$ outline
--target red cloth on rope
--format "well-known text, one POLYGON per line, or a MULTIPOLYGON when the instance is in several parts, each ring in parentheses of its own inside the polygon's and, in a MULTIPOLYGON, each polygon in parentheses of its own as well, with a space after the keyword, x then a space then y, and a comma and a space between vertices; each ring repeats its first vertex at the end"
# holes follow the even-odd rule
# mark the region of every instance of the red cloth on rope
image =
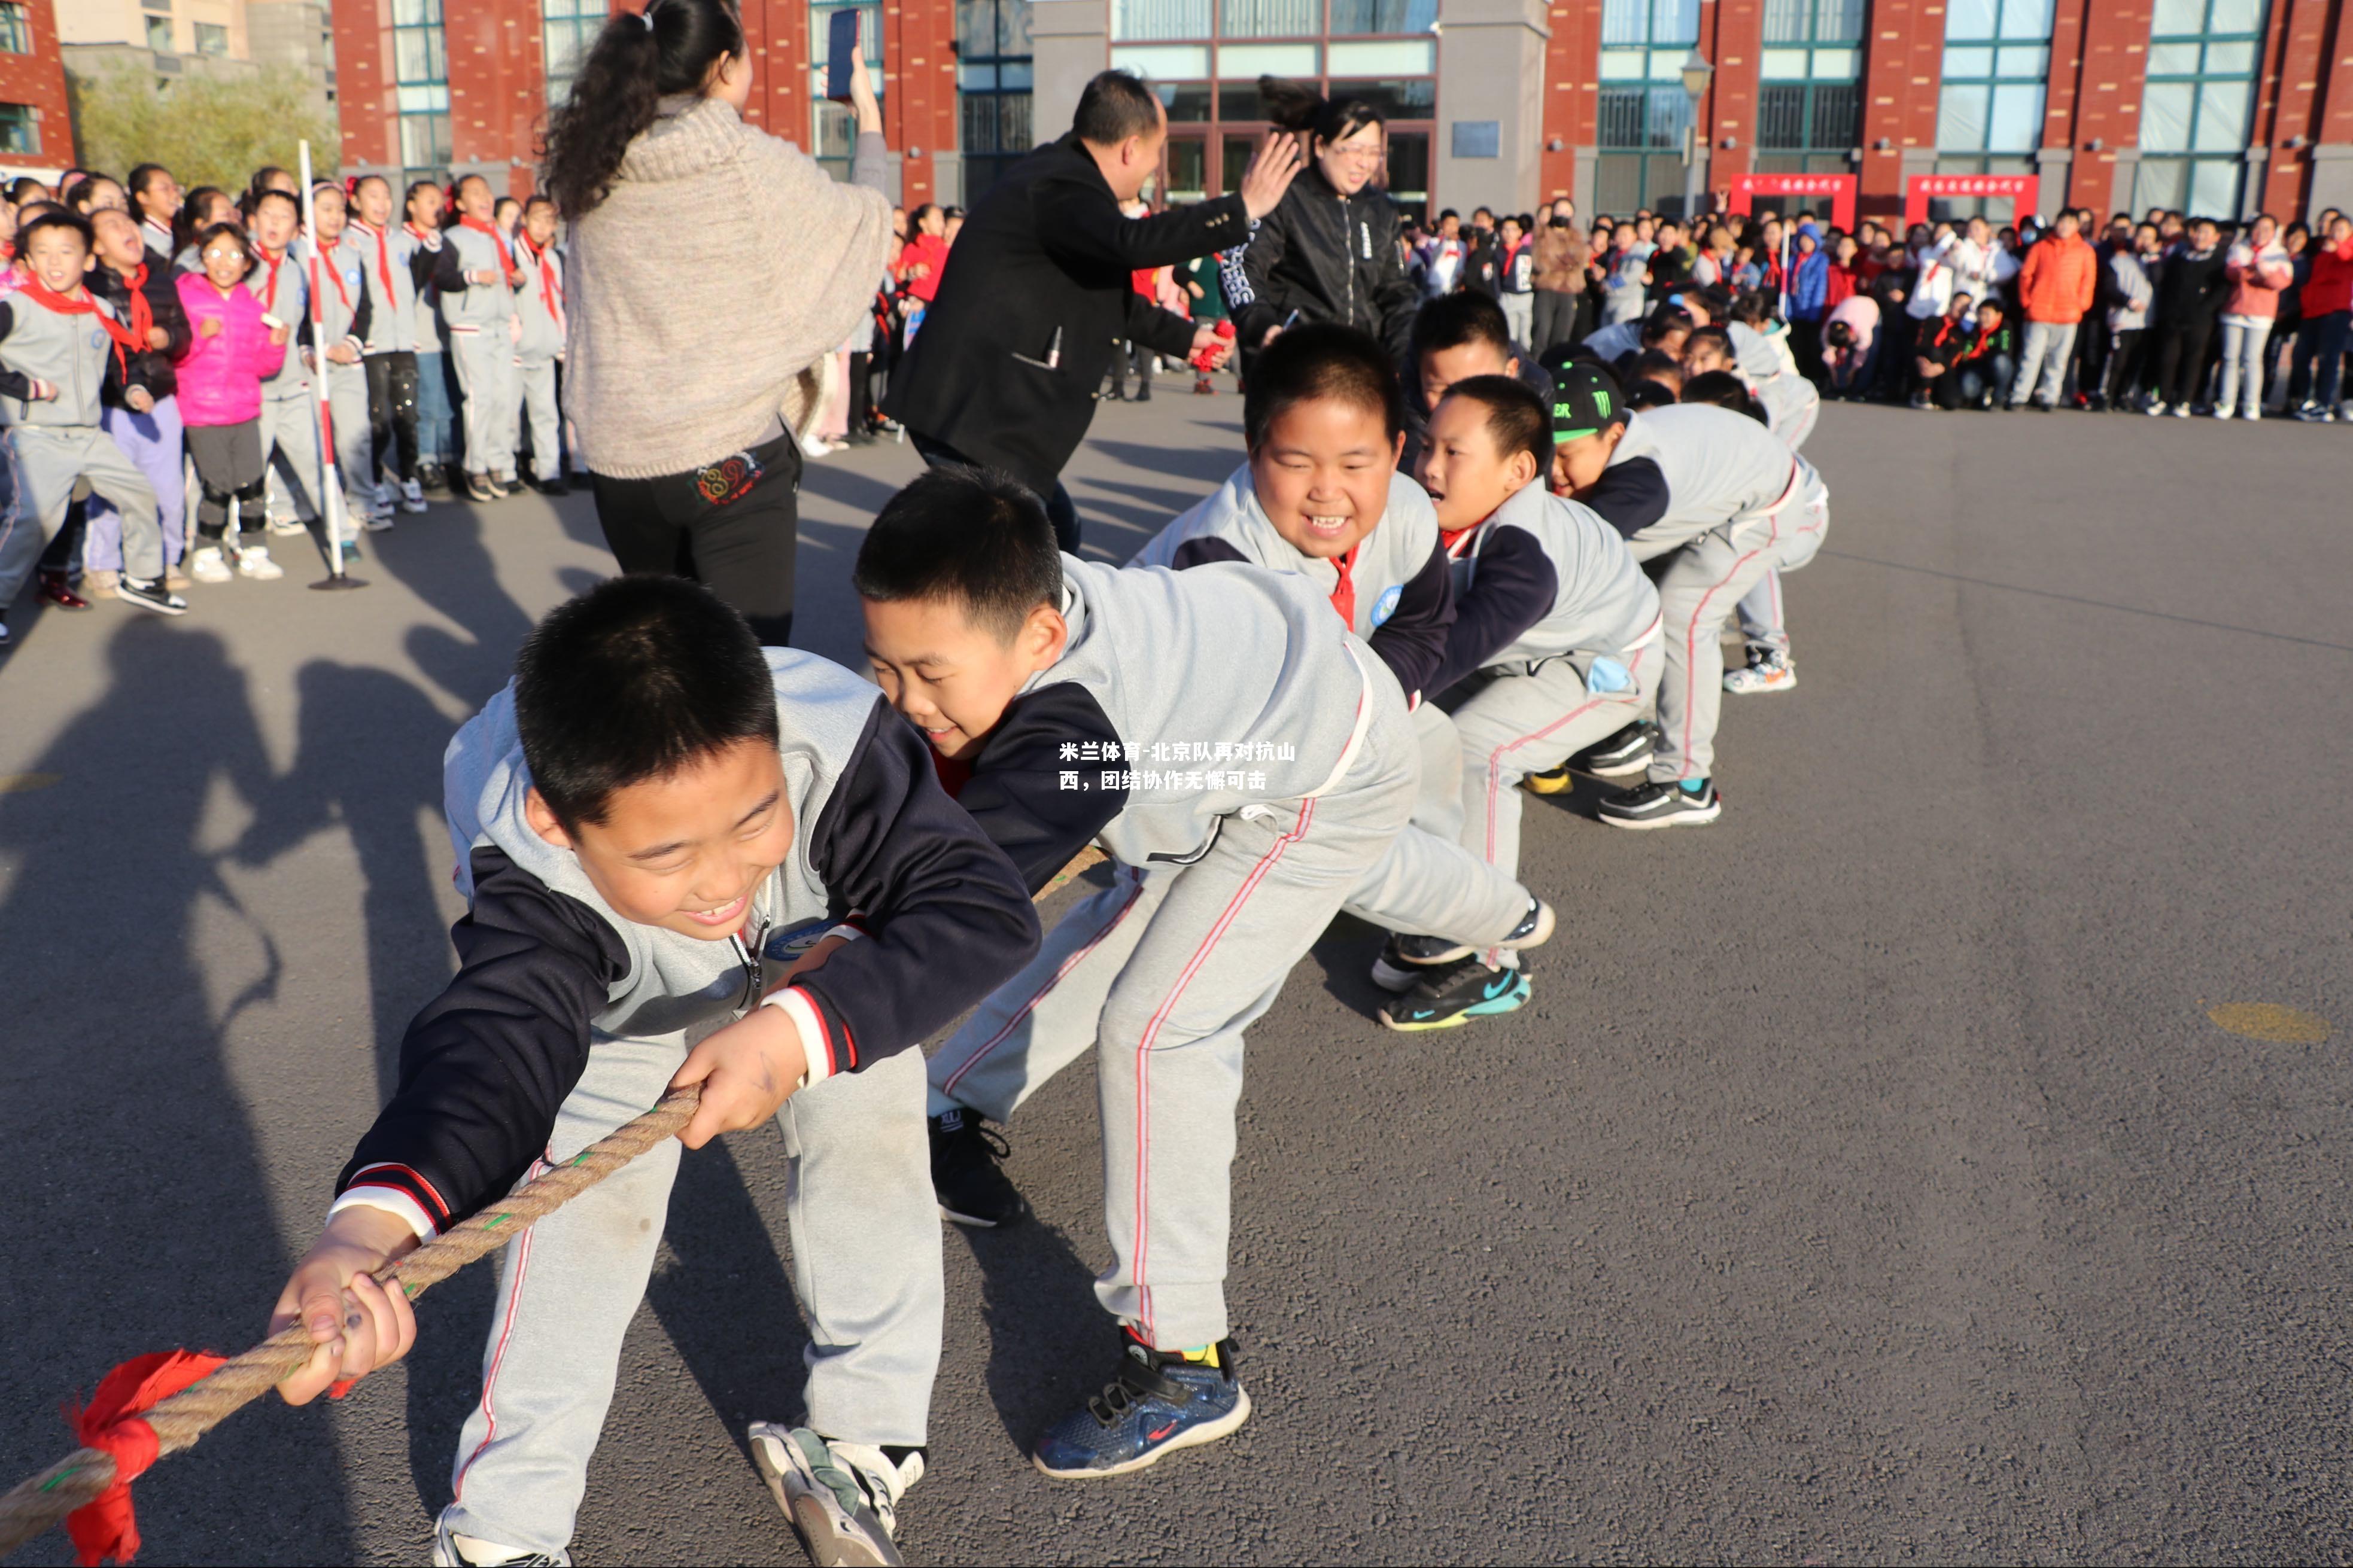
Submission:
POLYGON ((97 1499, 69 1515, 66 1525, 84 1568, 94 1568, 108 1557, 122 1564, 131 1563, 141 1546, 130 1489, 132 1481, 151 1468, 158 1457, 158 1437, 141 1414, 216 1371, 227 1358, 185 1351, 141 1355, 115 1368, 102 1379, 88 1405, 67 1413, 83 1446, 107 1453, 115 1462, 115 1479, 97 1499))

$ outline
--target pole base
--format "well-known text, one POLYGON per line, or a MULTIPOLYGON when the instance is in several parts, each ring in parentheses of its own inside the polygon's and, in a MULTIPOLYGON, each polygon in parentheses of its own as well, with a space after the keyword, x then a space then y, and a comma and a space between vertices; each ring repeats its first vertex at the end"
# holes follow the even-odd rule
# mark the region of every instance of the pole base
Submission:
POLYGON ((347 574, 332 575, 309 584, 311 591, 333 591, 363 588, 369 585, 368 580, 347 574))

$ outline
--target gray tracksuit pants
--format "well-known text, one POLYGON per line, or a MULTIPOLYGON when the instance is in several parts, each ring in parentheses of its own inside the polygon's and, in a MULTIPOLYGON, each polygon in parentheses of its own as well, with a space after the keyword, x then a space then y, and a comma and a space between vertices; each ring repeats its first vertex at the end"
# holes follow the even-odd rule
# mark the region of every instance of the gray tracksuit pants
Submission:
POLYGON ((980 1007, 932 1059, 931 1078, 936 1090, 1001 1121, 1033 1089, 1092 1045, 1097 1049, 1105 1180, 1105 1220, 1115 1259, 1095 1285, 1102 1304, 1159 1349, 1191 1348, 1222 1340, 1229 1331, 1224 1295, 1236 1110, 1242 1086, 1244 1030, 1265 1012, 1329 920, 1374 872, 1414 807, 1416 737, 1404 723, 1379 723, 1334 792, 1227 817, 1210 850, 1189 867, 1121 868, 1111 889, 1084 900, 1049 934, 1038 957, 980 1007))
POLYGON ((1751 650, 1776 652, 1787 658, 1790 645, 1786 622, 1780 582, 1781 574, 1797 571, 1809 563, 1820 549, 1827 526, 1827 496, 1813 500, 1784 528, 1775 553, 1775 563, 1737 604, 1737 616, 1746 643, 1751 650))
MULTIPOLYGON (((324 516, 322 459, 315 402, 307 393, 300 397, 262 400, 259 417, 259 436, 267 469, 274 485, 282 485, 292 506, 292 515, 307 520, 324 516)), ((258 529, 263 521, 259 517, 242 518, 242 527, 258 529)), ((271 505, 278 505, 278 494, 273 490, 271 505)))
POLYGON ((464 402, 462 416, 466 440, 465 468, 470 475, 512 477, 516 427, 517 373, 512 342, 503 321, 472 331, 451 328, 448 342, 464 402))
MULTIPOLYGON (((808 1322, 807 1424, 828 1437, 877 1445, 922 1445, 942 1342, 944 1299, 941 1224, 930 1180, 920 1053, 910 1050, 795 1095, 777 1116, 792 1166, 787 1196, 794 1287, 808 1322)), ((682 1148, 673 1140, 655 1148, 536 1226, 501 1254, 499 1290, 485 1352, 482 1396, 461 1431, 454 1474, 455 1500, 443 1519, 458 1532, 552 1553, 568 1543, 615 1384, 623 1336, 647 1289, 682 1148)), ((548 1157, 559 1162, 652 1106, 686 1055, 683 1036, 655 1041, 600 1041, 558 1116, 548 1157)), ((745 1335, 782 1331, 781 1324, 739 1324, 745 1335)))
MULTIPOLYGON (((517 393, 522 419, 528 422, 534 477, 543 482, 560 479, 562 454, 555 360, 521 361, 516 367, 517 393)), ((509 449, 520 453, 521 425, 510 434, 509 449)))
POLYGON ((1724 668, 1719 635, 1739 603, 1774 564, 1790 516, 1787 510, 1741 524, 1731 539, 1721 530, 1705 534, 1680 549, 1659 583, 1664 645, 1664 667, 1658 695, 1659 743, 1647 771, 1651 781, 1670 783, 1712 775, 1714 737, 1720 715, 1724 668))
POLYGON ((14 493, 0 523, 0 615, 4 615, 35 569, 44 549, 62 524, 77 481, 87 478, 93 491, 111 501, 121 515, 124 569, 132 577, 152 581, 164 574, 163 545, 155 497, 149 480, 130 457, 100 426, 18 425, 5 429, 14 493))
POLYGON ((328 391, 338 476, 344 493, 346 510, 353 525, 374 510, 376 478, 369 402, 364 364, 329 364, 328 391))
MULTIPOLYGON (((1546 772, 1639 717, 1653 699, 1663 661, 1659 639, 1655 638, 1623 658, 1636 686, 1624 692, 1590 693, 1577 667, 1566 658, 1546 661, 1531 673, 1491 674, 1454 711, 1455 727, 1461 737, 1464 819, 1461 841, 1465 849, 1506 876, 1516 876, 1523 802, 1518 784, 1528 773, 1546 772)), ((1512 954, 1490 952, 1481 956, 1491 964, 1511 961, 1512 954)))

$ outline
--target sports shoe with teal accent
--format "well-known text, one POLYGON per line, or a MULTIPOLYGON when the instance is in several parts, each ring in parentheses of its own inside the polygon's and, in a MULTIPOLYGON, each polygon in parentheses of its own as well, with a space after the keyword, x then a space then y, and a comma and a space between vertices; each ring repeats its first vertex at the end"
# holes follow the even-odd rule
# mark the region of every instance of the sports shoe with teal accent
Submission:
POLYGON ((1212 1442, 1238 1429, 1250 1415, 1250 1401, 1236 1378, 1234 1343, 1229 1338, 1215 1346, 1217 1365, 1187 1362, 1180 1353, 1157 1352, 1129 1334, 1119 1374, 1100 1394, 1050 1428, 1039 1441, 1032 1461, 1041 1473, 1060 1479, 1087 1479, 1126 1474, 1149 1467, 1171 1452, 1212 1442))
POLYGON ((1391 1030, 1411 1032, 1460 1026, 1472 1018, 1514 1012, 1528 1001, 1532 991, 1526 975, 1516 968, 1491 968, 1474 957, 1467 957, 1431 973, 1406 994, 1378 1009, 1379 1020, 1391 1030))
POLYGON ((813 1563, 826 1568, 846 1565, 872 1568, 902 1563, 894 1541, 897 1503, 925 1470, 922 1449, 908 1450, 895 1462, 881 1447, 826 1439, 808 1428, 787 1428, 778 1423, 754 1422, 747 1433, 757 1468, 813 1563))

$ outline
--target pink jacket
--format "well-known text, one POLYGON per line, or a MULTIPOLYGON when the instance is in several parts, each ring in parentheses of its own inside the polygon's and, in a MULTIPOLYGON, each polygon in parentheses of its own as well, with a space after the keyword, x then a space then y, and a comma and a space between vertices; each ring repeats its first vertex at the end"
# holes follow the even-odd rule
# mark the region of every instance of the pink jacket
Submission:
POLYGON ((2258 253, 2243 240, 2232 246, 2226 258, 2226 275, 2234 286, 2223 315, 2270 320, 2276 318, 2281 291, 2294 280, 2293 266, 2284 249, 2275 243, 2258 253))
POLYGON ((185 425, 205 426, 231 426, 259 417, 262 381, 280 369, 288 347, 270 342, 271 329, 263 323, 260 302, 241 286, 223 296, 201 272, 182 273, 175 284, 194 333, 188 353, 176 363, 179 410, 185 425), (209 320, 222 323, 217 335, 205 336, 203 324, 209 320))

